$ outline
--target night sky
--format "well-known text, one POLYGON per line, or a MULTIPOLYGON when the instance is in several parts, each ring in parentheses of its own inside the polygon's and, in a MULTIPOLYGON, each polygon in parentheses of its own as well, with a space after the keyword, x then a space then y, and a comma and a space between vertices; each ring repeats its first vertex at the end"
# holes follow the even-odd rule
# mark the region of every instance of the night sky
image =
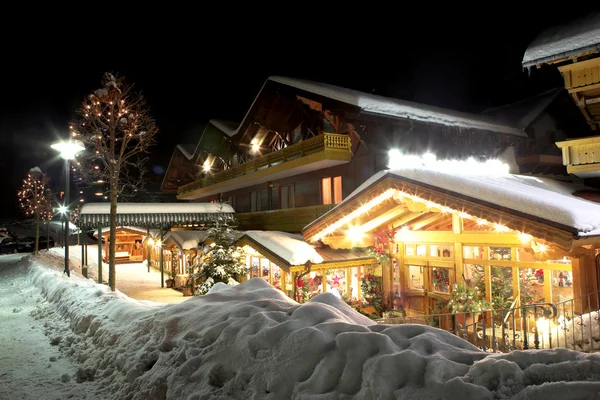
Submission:
MULTIPOLYGON (((16 201, 16 192, 27 171, 36 165, 49 172, 55 182, 55 190, 60 190, 62 162, 48 145, 67 133, 68 121, 84 96, 98 87, 104 71, 119 72, 143 92, 159 127, 158 145, 152 151, 151 165, 156 172, 166 168, 176 143, 196 143, 206 121, 212 118, 240 121, 267 77, 271 75, 282 75, 313 80, 387 96, 465 111, 479 112, 486 108, 511 102, 563 84, 560 74, 552 67, 526 73, 520 66, 525 48, 541 30, 575 15, 558 8, 542 12, 512 9, 507 5, 503 10, 472 10, 462 13, 450 9, 436 16, 406 11, 385 21, 362 14, 337 18, 324 12, 293 20, 287 15, 279 24, 275 18, 248 18, 239 23, 205 22, 210 16, 205 15, 193 24, 177 31, 164 27, 148 34, 143 29, 125 33, 123 45, 103 50, 103 35, 96 30, 88 40, 74 39, 65 31, 60 37, 41 30, 35 41, 13 38, 3 50, 3 75, 0 102, 0 218, 20 216, 16 201)), ((160 182, 162 175, 153 173, 155 182, 160 182)))

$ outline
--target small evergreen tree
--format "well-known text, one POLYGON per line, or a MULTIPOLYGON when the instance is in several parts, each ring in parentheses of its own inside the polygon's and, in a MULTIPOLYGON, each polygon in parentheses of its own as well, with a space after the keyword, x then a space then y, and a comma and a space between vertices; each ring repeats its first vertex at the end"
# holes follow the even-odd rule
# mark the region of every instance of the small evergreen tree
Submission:
MULTIPOLYGON (((247 272, 244 253, 242 248, 234 244, 239 234, 235 227, 237 222, 225 216, 220 216, 208 227, 207 231, 208 235, 206 241, 211 244, 203 246, 200 262, 187 268, 190 275, 190 283, 193 287, 197 287, 195 295, 205 295, 213 285, 219 282, 227 284, 232 284, 239 281, 247 272)), ((220 210, 222 210, 222 203, 220 203, 220 210)))

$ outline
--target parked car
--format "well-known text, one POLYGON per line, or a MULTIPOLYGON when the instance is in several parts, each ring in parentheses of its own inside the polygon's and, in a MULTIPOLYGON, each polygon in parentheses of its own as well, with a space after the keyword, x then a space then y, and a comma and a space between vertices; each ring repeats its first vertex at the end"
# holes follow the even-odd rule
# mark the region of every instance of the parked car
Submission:
POLYGON ((13 239, 9 240, 3 240, 0 244, 0 254, 18 253, 19 249, 19 245, 17 241, 13 239))
POLYGON ((34 250, 35 248, 35 242, 36 240, 34 236, 29 236, 17 240, 18 251, 21 252, 30 252, 34 250))
MULTIPOLYGON (((39 240, 38 249, 44 249, 51 248, 55 246, 54 240, 51 236, 50 238, 43 236, 45 237, 40 237, 39 240)), ((34 245, 35 247, 35 242, 34 245)))
MULTIPOLYGON (((17 240, 18 252, 31 252, 35 250, 36 237, 32 236, 28 236, 21 239, 17 240)), ((54 247, 54 239, 49 237, 49 243, 46 236, 40 236, 39 238, 38 249, 48 249, 48 242, 50 247, 54 247)))

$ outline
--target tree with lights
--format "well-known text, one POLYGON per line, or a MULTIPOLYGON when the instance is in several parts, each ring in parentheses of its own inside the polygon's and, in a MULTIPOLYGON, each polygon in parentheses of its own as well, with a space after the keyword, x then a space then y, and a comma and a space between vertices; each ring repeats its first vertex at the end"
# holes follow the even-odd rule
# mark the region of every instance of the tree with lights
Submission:
POLYGON ((193 287, 197 286, 197 294, 202 295, 207 294, 210 288, 218 282, 229 284, 233 284, 240 281, 247 271, 243 249, 234 243, 238 235, 235 229, 235 221, 224 216, 218 218, 208 227, 207 232, 208 235, 206 241, 211 244, 203 247, 200 262, 189 267, 188 266, 189 280, 188 284, 193 287))
POLYGON ((40 219, 45 218, 46 200, 45 196, 46 192, 46 187, 49 181, 46 175, 37 166, 29 170, 27 177, 23 180, 23 184, 18 193, 19 203, 26 216, 35 218, 36 222, 36 231, 35 254, 38 255, 39 243, 39 231, 40 219))
POLYGON ((77 112, 77 119, 70 125, 72 138, 82 141, 87 150, 79 155, 77 164, 81 182, 91 184, 101 181, 108 182, 110 205, 109 268, 109 286, 114 292, 116 283, 115 268, 115 248, 117 201, 119 197, 134 196, 143 186, 148 149, 155 143, 158 130, 155 122, 149 112, 144 97, 138 92, 134 92, 132 84, 128 84, 122 76, 105 73, 102 80, 102 87, 89 94, 84 100, 81 107, 77 112))

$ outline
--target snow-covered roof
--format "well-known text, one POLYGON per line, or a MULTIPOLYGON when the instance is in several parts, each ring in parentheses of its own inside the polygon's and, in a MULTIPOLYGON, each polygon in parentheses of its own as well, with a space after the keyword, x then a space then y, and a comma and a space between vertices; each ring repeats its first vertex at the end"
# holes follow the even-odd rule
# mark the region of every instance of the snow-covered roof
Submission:
POLYGON ((488 109, 481 113, 501 121, 508 123, 521 129, 526 129, 552 102, 565 88, 557 88, 546 91, 535 96, 512 103, 501 106, 488 109))
POLYGON ((236 122, 221 120, 216 119, 212 119, 208 121, 210 123, 226 134, 231 137, 237 133, 237 128, 238 128, 240 124, 236 122))
POLYGON ((525 68, 567 57, 589 51, 600 51, 600 12, 592 12, 570 23, 552 27, 539 34, 531 43, 526 50, 523 57, 522 64, 525 68))
MULTIPOLYGON (((571 195, 581 186, 550 179, 511 174, 498 175, 478 174, 475 169, 469 173, 461 173, 424 167, 406 168, 380 171, 367 180, 353 192, 336 208, 345 203, 381 179, 387 176, 394 176, 400 179, 416 182, 467 198, 472 198, 476 201, 488 203, 553 222, 576 230, 578 236, 589 236, 600 235, 600 204, 571 195)), ((322 219, 335 210, 335 208, 318 219, 322 219)))
POLYGON ((323 258, 319 255, 313 246, 305 242, 304 238, 300 235, 277 231, 264 231, 253 230, 244 232, 246 236, 278 256, 292 266, 297 265, 302 265, 309 261, 315 264, 323 262, 323 258))
POLYGON ((180 150, 183 155, 190 161, 193 157, 195 149, 195 145, 189 144, 178 144, 176 147, 180 150))
POLYGON ((348 104, 359 107, 364 112, 389 116, 448 126, 455 126, 468 129, 486 130, 505 133, 521 137, 527 136, 520 129, 499 123, 484 115, 473 114, 451 110, 409 101, 375 95, 327 84, 298 79, 279 76, 272 76, 267 79, 276 82, 348 104))
POLYGON ((163 240, 165 244, 172 240, 183 250, 188 250, 197 248, 199 244, 203 242, 207 238, 208 234, 207 231, 201 230, 177 230, 175 231, 171 231, 166 234, 163 240))
MULTIPOLYGON (((217 213, 221 212, 226 213, 235 213, 234 209, 228 204, 208 203, 193 203, 184 202, 180 203, 119 203, 117 206, 117 214, 168 214, 175 213, 179 214, 186 213, 217 213)), ((87 203, 82 206, 80 215, 90 214, 110 214, 110 203, 105 202, 101 203, 87 203)))

